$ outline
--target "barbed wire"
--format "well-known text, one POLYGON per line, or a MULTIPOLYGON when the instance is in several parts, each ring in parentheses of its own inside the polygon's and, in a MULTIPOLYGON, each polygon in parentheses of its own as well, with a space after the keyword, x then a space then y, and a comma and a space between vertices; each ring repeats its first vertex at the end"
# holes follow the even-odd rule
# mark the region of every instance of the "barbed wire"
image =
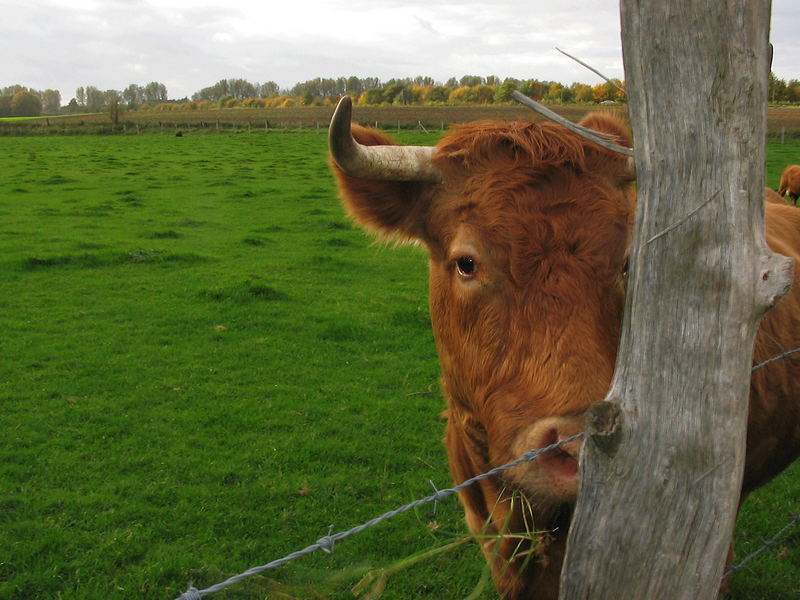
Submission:
POLYGON ((792 350, 786 351, 776 356, 766 360, 754 366, 751 370, 753 372, 771 363, 784 359, 793 354, 800 352, 800 347, 792 350))
POLYGON ((192 586, 175 600, 197 600, 212 593, 219 591, 248 577, 269 569, 275 568, 301 557, 319 550, 328 553, 332 552, 335 543, 381 523, 393 517, 406 512, 426 503, 436 502, 456 493, 477 482, 490 477, 526 462, 534 461, 540 455, 586 436, 584 431, 568 438, 539 449, 530 450, 515 460, 468 479, 453 487, 435 491, 435 493, 402 506, 345 531, 331 534, 332 525, 329 529, 328 534, 310 545, 286 556, 263 565, 254 567, 244 572, 203 590, 199 590, 192 586))
POLYGON ((790 518, 790 522, 777 532, 773 537, 768 540, 759 548, 747 556, 738 564, 727 568, 723 575, 723 580, 742 568, 758 555, 773 545, 788 531, 800 523, 800 515, 795 515, 790 518))

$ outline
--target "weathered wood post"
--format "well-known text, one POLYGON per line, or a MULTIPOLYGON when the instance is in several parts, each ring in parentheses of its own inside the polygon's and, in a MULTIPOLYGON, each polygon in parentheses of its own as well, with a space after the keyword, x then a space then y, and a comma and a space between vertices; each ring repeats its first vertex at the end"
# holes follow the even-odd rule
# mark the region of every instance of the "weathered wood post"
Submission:
POLYGON ((638 199, 636 230, 630 264, 627 303, 615 376, 606 402, 591 410, 587 418, 588 439, 581 459, 582 483, 561 578, 561 599, 641 600, 646 598, 700 600, 716 598, 737 512, 745 446, 748 389, 754 338, 760 318, 790 285, 791 260, 771 253, 764 240, 763 213, 770 0, 621 0, 622 42, 636 160, 638 199))

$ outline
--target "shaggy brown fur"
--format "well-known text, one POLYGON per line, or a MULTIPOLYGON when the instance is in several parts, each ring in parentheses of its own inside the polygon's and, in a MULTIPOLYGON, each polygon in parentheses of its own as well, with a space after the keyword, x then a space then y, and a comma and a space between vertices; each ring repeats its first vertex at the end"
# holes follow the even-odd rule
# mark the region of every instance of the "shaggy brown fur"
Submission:
POLYGON ((788 194, 791 201, 794 205, 797 205, 798 198, 800 198, 800 165, 789 165, 784 170, 781 176, 778 193, 782 198, 788 194))
POLYGON ((775 191, 770 188, 765 188, 765 192, 766 196, 765 195, 766 202, 769 202, 783 205, 787 204, 784 198, 775 191))
MULTIPOLYGON (((624 269, 635 209, 632 185, 623 156, 597 148, 558 125, 549 123, 487 121, 461 126, 441 141, 435 160, 443 175, 442 184, 380 182, 353 178, 334 168, 347 211, 360 224, 386 236, 424 242, 430 253, 430 309, 448 404, 448 421, 445 441, 453 479, 458 482, 516 458, 519 444, 532 424, 552 418, 572 424, 593 403, 604 398, 613 374, 625 295, 624 269)), ((482 549, 491 565, 498 590, 507 598, 555 599, 573 503, 549 492, 540 473, 533 468, 473 484, 460 495, 471 532, 487 535, 482 549), (495 535, 533 530, 550 532, 530 540, 495 535)), ((747 458, 743 495, 781 471, 800 453, 800 408, 795 390, 800 389, 800 354, 762 369, 753 376, 747 458)), ((757 362, 800 344, 800 286, 796 280, 793 290, 764 321, 756 346, 757 362)), ((767 237, 774 250, 800 259, 800 212, 787 205, 767 204, 767 237)), ((582 123, 588 127, 618 135, 622 143, 631 145, 625 127, 604 115, 591 115, 582 123)), ((363 144, 392 143, 378 132, 357 128, 353 134, 363 144)))

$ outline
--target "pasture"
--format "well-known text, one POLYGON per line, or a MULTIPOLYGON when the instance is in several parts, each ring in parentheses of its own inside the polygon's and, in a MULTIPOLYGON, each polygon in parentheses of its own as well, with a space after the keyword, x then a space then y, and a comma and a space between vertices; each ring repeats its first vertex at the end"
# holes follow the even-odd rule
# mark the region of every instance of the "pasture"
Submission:
MULTIPOLYGON (((444 453, 437 361, 427 311, 426 259, 422 249, 379 244, 351 226, 340 207, 328 168, 325 135, 305 132, 186 135, 4 137, 0 157, 0 415, 0 599, 170 599, 179 595, 191 580, 199 589, 313 543, 329 530, 341 531, 431 492, 430 479, 440 488, 450 485, 444 453)), ((438 554, 424 554, 465 537, 460 506, 454 499, 398 517, 338 544, 331 555, 316 553, 210 596, 214 598, 353 598, 352 586, 373 569, 390 569, 385 599, 495 598, 477 547, 470 542, 438 554)), ((800 511, 800 463, 750 498, 738 522, 737 554, 743 558, 800 511)), ((800 527, 734 577, 733 598, 773 600, 800 598, 800 527)), ((768 184, 775 188, 784 164, 800 161, 800 143, 769 142, 768 184)), ((432 143, 437 136, 406 131, 398 138, 407 143, 432 143)))

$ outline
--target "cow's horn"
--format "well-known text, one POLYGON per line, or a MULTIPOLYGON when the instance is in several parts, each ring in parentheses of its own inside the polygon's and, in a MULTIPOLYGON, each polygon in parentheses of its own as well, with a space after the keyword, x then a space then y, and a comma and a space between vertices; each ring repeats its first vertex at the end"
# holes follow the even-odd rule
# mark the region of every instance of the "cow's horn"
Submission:
POLYGON ((436 147, 428 146, 398 146, 388 145, 366 146, 358 143, 353 137, 351 131, 352 101, 349 96, 344 96, 338 104, 332 118, 329 130, 329 149, 336 164, 346 173, 354 177, 365 179, 393 181, 416 181, 441 182, 441 172, 431 163, 436 147))

